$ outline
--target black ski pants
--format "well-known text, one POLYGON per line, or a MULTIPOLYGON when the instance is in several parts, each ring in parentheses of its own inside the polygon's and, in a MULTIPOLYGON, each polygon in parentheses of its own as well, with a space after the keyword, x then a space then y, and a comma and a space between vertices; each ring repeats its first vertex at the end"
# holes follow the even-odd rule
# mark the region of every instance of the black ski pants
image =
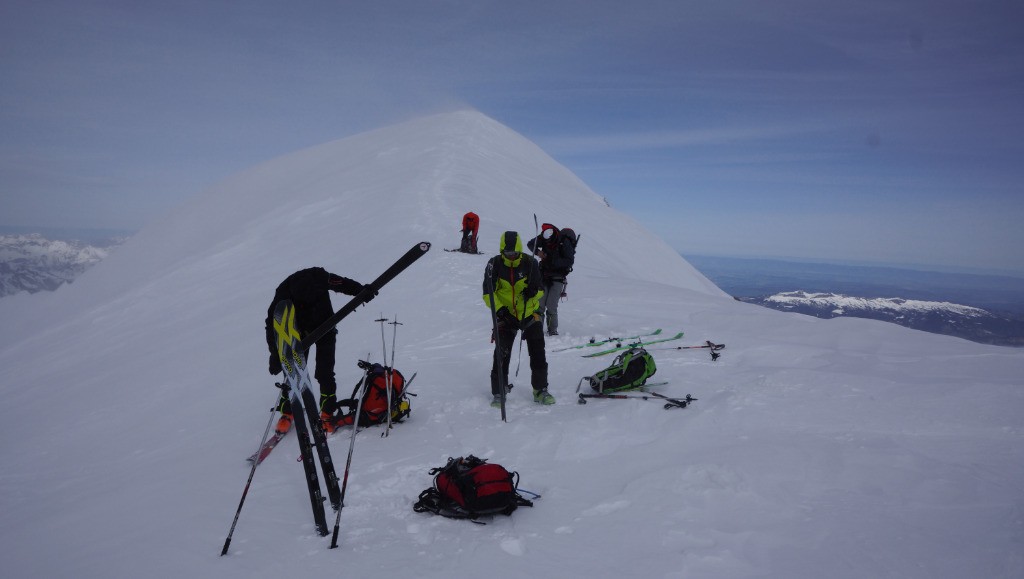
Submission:
MULTIPOLYGON (((522 338, 526 343, 530 363, 532 388, 536 391, 547 389, 548 366, 546 359, 544 335, 542 322, 532 322, 522 333, 522 338)), ((507 382, 514 341, 519 330, 515 325, 498 323, 498 328, 494 359, 492 363, 491 378, 491 389, 492 395, 500 394, 499 381, 499 376, 504 375, 507 382), (499 359, 502 364, 499 369, 499 359)))

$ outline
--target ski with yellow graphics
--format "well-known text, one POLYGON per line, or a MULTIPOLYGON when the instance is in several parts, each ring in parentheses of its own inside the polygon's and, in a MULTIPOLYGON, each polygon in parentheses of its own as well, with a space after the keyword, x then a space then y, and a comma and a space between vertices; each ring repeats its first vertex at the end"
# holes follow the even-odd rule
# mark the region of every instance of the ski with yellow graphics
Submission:
POLYGON ((295 326, 295 309, 290 300, 282 300, 275 307, 273 324, 277 343, 277 348, 286 379, 286 383, 283 387, 289 396, 292 409, 293 421, 299 443, 300 453, 311 503, 317 533, 324 537, 328 532, 324 506, 324 500, 314 457, 314 448, 310 436, 310 426, 319 426, 319 416, 315 418, 316 422, 308 427, 306 420, 308 414, 305 410, 300 392, 303 386, 303 374, 308 382, 303 353, 294 348, 301 338, 295 326))
MULTIPOLYGON (((316 449, 332 508, 337 511, 340 507, 340 488, 333 461, 321 419, 318 401, 312 390, 312 383, 305 364, 305 355, 297 350, 297 339, 288 331, 291 338, 290 350, 295 371, 294 381, 290 377, 293 393, 297 388, 307 420, 307 427, 311 435, 313 445, 316 449)), ((287 299, 284 303, 285 319, 294 320, 294 306, 287 299)))

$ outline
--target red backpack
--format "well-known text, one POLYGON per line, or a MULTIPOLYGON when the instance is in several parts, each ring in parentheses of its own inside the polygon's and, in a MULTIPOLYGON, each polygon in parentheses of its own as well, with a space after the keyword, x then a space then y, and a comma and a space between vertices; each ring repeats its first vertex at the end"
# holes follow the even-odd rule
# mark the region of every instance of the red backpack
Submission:
POLYGON ((520 506, 533 506, 532 502, 522 497, 518 491, 518 473, 508 471, 500 465, 488 463, 483 459, 470 455, 466 457, 450 458, 445 466, 432 469, 428 472, 435 476, 433 486, 423 491, 412 508, 417 512, 428 512, 452 518, 467 518, 475 521, 480 515, 500 514, 509 515, 520 506))
POLYGON ((361 386, 366 382, 360 414, 359 426, 369 426, 386 422, 388 407, 388 374, 390 374, 391 386, 391 422, 400 422, 411 413, 410 401, 405 392, 406 380, 400 371, 380 364, 360 361, 358 366, 364 370, 364 377, 354 388, 351 398, 338 401, 339 413, 335 419, 335 426, 345 426, 353 424, 358 403, 357 396, 361 386))

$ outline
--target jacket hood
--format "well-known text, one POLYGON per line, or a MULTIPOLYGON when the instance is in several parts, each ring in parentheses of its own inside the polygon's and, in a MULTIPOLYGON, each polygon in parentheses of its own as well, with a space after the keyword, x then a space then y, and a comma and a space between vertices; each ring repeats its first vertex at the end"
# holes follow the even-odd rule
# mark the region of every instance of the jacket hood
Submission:
POLYGON ((514 267, 520 264, 523 246, 521 238, 517 232, 513 231, 506 231, 501 236, 499 243, 499 248, 502 253, 502 259, 506 265, 514 267), (513 250, 519 253, 520 257, 514 260, 510 260, 505 256, 503 252, 513 250))

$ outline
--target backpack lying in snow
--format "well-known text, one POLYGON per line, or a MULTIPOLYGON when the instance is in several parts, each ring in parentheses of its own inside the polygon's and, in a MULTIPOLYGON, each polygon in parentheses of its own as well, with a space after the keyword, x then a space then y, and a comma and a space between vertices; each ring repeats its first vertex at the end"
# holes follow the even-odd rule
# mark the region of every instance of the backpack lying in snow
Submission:
POLYGON ((451 518, 466 518, 474 520, 481 515, 500 514, 509 515, 520 506, 533 506, 532 502, 522 497, 518 491, 518 473, 508 471, 500 465, 489 463, 470 454, 466 457, 450 458, 445 466, 431 469, 430 474, 435 475, 433 486, 423 491, 412 508, 417 512, 429 512, 451 518))
POLYGON ((643 386, 648 379, 656 373, 656 365, 652 356, 641 347, 635 347, 622 352, 609 367, 592 376, 585 378, 594 390, 600 393, 605 393, 637 389, 643 386))
POLYGON ((388 381, 390 373, 391 389, 391 422, 400 422, 411 413, 410 401, 405 392, 405 379, 400 371, 380 364, 360 361, 358 366, 364 370, 364 376, 354 388, 351 398, 338 401, 338 414, 335 419, 335 426, 353 425, 358 401, 357 396, 361 386, 366 382, 360 414, 359 426, 369 426, 386 422, 388 409, 388 381))

